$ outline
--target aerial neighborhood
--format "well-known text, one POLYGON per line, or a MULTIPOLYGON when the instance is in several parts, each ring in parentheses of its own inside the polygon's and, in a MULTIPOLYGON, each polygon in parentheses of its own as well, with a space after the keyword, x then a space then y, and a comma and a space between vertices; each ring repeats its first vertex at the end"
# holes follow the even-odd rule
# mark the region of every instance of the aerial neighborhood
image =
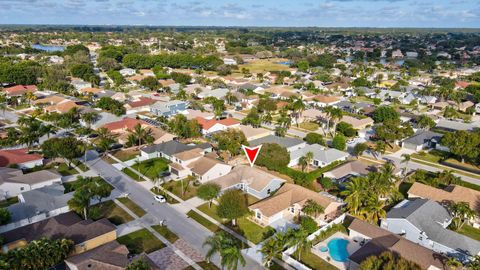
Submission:
POLYGON ((305 29, 114 27, 53 27, 11 28, 0 26, 0 265, 0 269, 302 269, 422 269, 427 270, 480 269, 480 34, 474 31, 458 32, 417 30, 305 29), (261 147, 252 166, 241 146, 261 147))

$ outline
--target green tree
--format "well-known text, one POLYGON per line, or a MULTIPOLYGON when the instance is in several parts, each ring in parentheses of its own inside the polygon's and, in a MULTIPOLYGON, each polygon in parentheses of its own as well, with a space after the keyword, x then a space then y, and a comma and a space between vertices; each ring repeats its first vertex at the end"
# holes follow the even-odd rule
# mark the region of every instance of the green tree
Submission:
POLYGON ((312 217, 308 216, 301 216, 300 219, 300 226, 302 230, 304 230, 310 234, 318 230, 318 225, 314 219, 312 217))
POLYGON ((480 136, 478 133, 474 133, 466 131, 461 130, 453 133, 448 133, 443 136, 441 140, 441 144, 448 147, 451 153, 460 157, 461 161, 465 163, 465 158, 469 158, 474 159, 478 157, 480 153, 480 136))
POLYGON ((381 123, 386 121, 387 120, 395 120, 399 119, 400 115, 393 107, 387 106, 379 106, 374 112, 372 117, 376 124, 377 123, 381 123))
POLYGON ((248 143, 244 134, 241 130, 235 129, 228 129, 228 130, 217 132, 213 137, 217 143, 220 150, 224 150, 229 152, 232 156, 236 156, 242 152, 242 145, 248 146, 248 143))
POLYGON ((160 84, 156 78, 154 77, 148 76, 140 81, 140 85, 143 87, 153 91, 157 90, 160 88, 160 84))
POLYGON ((130 131, 131 133, 136 139, 138 143, 138 146, 140 146, 144 143, 146 142, 149 143, 153 143, 154 139, 153 135, 153 132, 151 128, 143 128, 140 124, 136 124, 138 125, 135 125, 133 130, 130 131))
POLYGON ((217 208, 217 213, 219 217, 231 220, 234 227, 236 224, 236 219, 244 216, 249 212, 248 208, 248 204, 245 197, 240 190, 232 189, 234 190, 228 190, 223 193, 218 200, 219 204, 217 208))
POLYGON ((290 156, 286 148, 274 143, 267 143, 262 145, 262 148, 260 152, 257 157, 256 163, 260 166, 268 167, 268 169, 275 170, 286 167, 290 161, 290 156))
POLYGON ((346 146, 346 141, 344 136, 342 135, 337 135, 333 138, 332 143, 332 147, 338 150, 342 150, 341 151, 345 150, 346 146))
POLYGON ((302 212, 305 213, 305 214, 313 217, 316 218, 321 214, 324 212, 324 208, 319 204, 315 201, 311 199, 308 199, 302 208, 302 212))
POLYGON ((322 135, 317 133, 311 132, 307 134, 304 139, 308 144, 313 144, 326 145, 324 139, 322 135))
POLYGON ((74 211, 83 216, 86 221, 89 218, 88 211, 92 199, 98 199, 100 202, 102 198, 110 196, 112 188, 102 180, 96 179, 98 178, 86 177, 86 178, 79 176, 77 181, 75 184, 75 190, 73 196, 67 203, 70 208, 74 211))
POLYGON ((221 232, 214 235, 208 237, 205 241, 203 245, 205 246, 209 246, 206 257, 209 262, 213 256, 213 255, 218 254, 220 255, 222 268, 225 268, 229 270, 237 270, 239 262, 243 266, 245 266, 246 262, 241 252, 241 243, 225 232, 221 230, 221 232))
POLYGON ((0 208, 0 225, 8 224, 11 220, 11 215, 9 211, 5 208, 0 208))
POLYGON ((357 132, 357 130, 353 128, 354 127, 350 124, 345 122, 341 122, 337 124, 336 131, 342 134, 347 137, 352 137, 356 136, 357 132))
POLYGON ((200 186, 197 191, 197 196, 201 199, 209 201, 209 207, 211 207, 212 201, 214 199, 219 195, 221 188, 220 186, 214 183, 207 183, 200 186))
POLYGON ((419 270, 423 269, 420 266, 401 257, 394 255, 391 251, 386 251, 377 256, 371 256, 364 260, 360 265, 360 270, 376 270, 397 269, 419 270))
POLYGON ((142 259, 137 259, 128 264, 125 270, 150 270, 150 267, 146 261, 142 259))
POLYGON ((199 123, 195 119, 189 120, 187 120, 185 116, 182 114, 177 114, 169 121, 168 125, 171 131, 181 138, 193 138, 200 137, 201 135, 201 131, 202 129, 199 123))
POLYGON ((435 127, 436 125, 435 121, 430 117, 424 114, 422 115, 420 115, 416 120, 418 127, 422 128, 423 129, 429 129, 435 127))
POLYGON ((358 143, 354 146, 353 151, 353 156, 354 154, 357 158, 362 155, 365 151, 369 149, 368 144, 364 143, 358 143))
POLYGON ((452 225, 455 230, 460 230, 463 226, 468 221, 476 216, 476 212, 472 209, 470 207, 468 203, 466 202, 461 202, 455 203, 456 202, 449 204, 449 209, 453 216, 452 225))
POLYGON ((97 112, 91 111, 93 112, 87 112, 80 115, 81 119, 86 123, 88 128, 90 128, 92 124, 99 120, 99 115, 97 112))

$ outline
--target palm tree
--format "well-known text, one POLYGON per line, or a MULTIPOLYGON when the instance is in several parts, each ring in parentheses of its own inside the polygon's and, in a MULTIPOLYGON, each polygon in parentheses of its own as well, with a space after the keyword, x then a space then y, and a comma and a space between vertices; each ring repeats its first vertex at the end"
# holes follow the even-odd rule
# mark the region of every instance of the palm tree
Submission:
POLYGON ((324 113, 325 113, 324 117, 326 122, 326 131, 324 131, 324 135, 326 135, 327 131, 328 133, 330 129, 331 110, 332 112, 333 107, 329 106, 327 106, 323 108, 324 113))
POLYGON ((446 185, 450 185, 458 183, 459 179, 459 177, 455 176, 451 170, 445 170, 437 174, 438 182, 443 184, 446 185))
POLYGON ((465 223, 476 216, 476 212, 470 208, 469 204, 466 202, 460 202, 456 203, 451 203, 449 207, 450 211, 454 217, 452 221, 452 224, 456 230, 458 230, 462 228, 465 223))
POLYGON ((300 118, 302 113, 305 109, 305 105, 303 100, 302 97, 297 97, 299 98, 295 98, 295 99, 291 105, 294 112, 297 126, 298 128, 299 124, 298 119, 300 118))
POLYGON ((386 217, 386 212, 384 209, 384 204, 379 200, 377 196, 374 196, 369 198, 368 203, 367 203, 365 208, 363 208, 361 212, 365 217, 366 220, 372 223, 377 224, 380 219, 386 217))
POLYGON ((71 209, 78 213, 83 213, 83 216, 86 221, 88 217, 88 213, 87 210, 90 205, 90 201, 91 197, 88 191, 84 188, 80 189, 77 189, 74 194, 73 196, 67 203, 70 209, 71 209))
POLYGON ((332 108, 330 112, 330 117, 333 122, 333 136, 335 136, 336 132, 336 127, 339 121, 342 119, 343 115, 343 110, 342 110, 338 108, 332 108))
POLYGON ((294 231, 291 233, 289 233, 289 239, 288 244, 291 246, 296 246, 296 247, 298 254, 298 259, 301 260, 301 255, 303 251, 307 251, 312 245, 310 241, 308 239, 308 235, 309 235, 307 231, 303 229, 299 229, 299 230, 294 231))
POLYGON ((142 142, 148 141, 152 141, 153 139, 153 134, 152 136, 153 131, 149 128, 147 129, 141 128, 143 127, 139 124, 137 124, 136 126, 135 124, 134 130, 130 132, 136 137, 138 141, 138 145, 141 146, 142 144, 142 142))
POLYGON ((0 102, 0 109, 2 112, 3 116, 5 116, 5 112, 7 108, 7 107, 6 103, 2 102, 1 104, 0 102))
POLYGON ((245 266, 246 262, 241 252, 240 244, 237 240, 232 238, 233 237, 229 235, 223 231, 216 234, 208 237, 204 242, 203 246, 209 246, 206 256, 207 261, 210 261, 214 254, 219 254, 221 257, 221 263, 222 267, 225 267, 230 270, 236 270, 240 261, 242 266, 245 266))
POLYGON ((378 155, 384 154, 386 150, 386 143, 383 141, 378 141, 375 143, 374 152, 376 153, 375 158, 378 159, 378 155))
POLYGON ((98 120, 99 116, 100 115, 96 112, 91 111, 93 112, 89 112, 82 114, 81 115, 81 119, 86 123, 88 128, 90 128, 92 124, 96 122, 98 120))
POLYGON ((408 170, 408 163, 410 162, 411 158, 412 157, 408 154, 405 153, 401 155, 403 159, 402 159, 401 163, 405 163, 406 165, 406 167, 404 169, 404 177, 405 177, 408 170))
POLYGON ((271 237, 264 242, 260 250, 263 256, 262 260, 264 265, 268 267, 270 266, 273 259, 279 256, 281 253, 283 249, 280 249, 278 243, 275 239, 275 237, 271 237))
POLYGON ((51 134, 56 134, 56 128, 52 125, 43 125, 41 129, 42 129, 42 133, 46 135, 47 135, 47 139, 49 139, 51 134))
POLYGON ((445 264, 450 268, 448 269, 457 269, 461 267, 462 267, 462 263, 457 259, 453 257, 448 257, 448 258, 445 264))
POLYGON ((324 212, 324 208, 315 201, 311 199, 308 199, 305 203, 302 209, 302 212, 310 216, 312 216, 316 218, 318 217, 318 215, 324 212))
POLYGON ((227 104, 231 105, 233 101, 234 102, 237 102, 238 100, 236 96, 234 95, 233 94, 230 90, 226 95, 225 98, 227 102, 227 104))
POLYGON ((351 213, 358 215, 363 202, 366 196, 364 192, 368 187, 364 184, 368 182, 367 177, 355 177, 350 181, 346 183, 345 190, 341 191, 341 195, 345 196, 345 203, 347 203, 347 207, 351 213))

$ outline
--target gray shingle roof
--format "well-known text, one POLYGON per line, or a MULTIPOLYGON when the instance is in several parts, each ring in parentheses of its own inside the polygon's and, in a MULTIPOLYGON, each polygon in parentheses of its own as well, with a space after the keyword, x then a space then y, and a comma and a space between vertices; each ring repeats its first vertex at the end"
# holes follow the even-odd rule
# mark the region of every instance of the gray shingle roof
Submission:
POLYGON ((311 144, 313 145, 308 145, 305 147, 301 149, 293 151, 290 154, 291 160, 294 160, 306 155, 308 152, 312 152, 314 156, 314 159, 317 160, 321 161, 325 163, 330 163, 344 157, 347 157, 349 154, 345 152, 332 148, 325 148, 325 147, 318 144, 311 144))
POLYGON ((283 147, 288 148, 305 143, 305 142, 299 139, 287 137, 279 137, 274 135, 271 135, 264 137, 250 141, 249 143, 251 146, 255 146, 266 143, 275 143, 283 147))
POLYGON ((188 145, 181 143, 177 141, 169 141, 163 143, 149 146, 142 148, 141 151, 145 152, 151 154, 149 153, 161 152, 169 156, 171 156, 175 154, 196 148, 206 149, 211 148, 211 145, 207 143, 204 143, 196 145, 188 145))
POLYGON ((426 130, 419 130, 412 136, 408 138, 403 142, 408 143, 415 145, 422 145, 427 142, 432 140, 433 138, 436 142, 440 142, 440 140, 443 136, 442 134, 426 130))

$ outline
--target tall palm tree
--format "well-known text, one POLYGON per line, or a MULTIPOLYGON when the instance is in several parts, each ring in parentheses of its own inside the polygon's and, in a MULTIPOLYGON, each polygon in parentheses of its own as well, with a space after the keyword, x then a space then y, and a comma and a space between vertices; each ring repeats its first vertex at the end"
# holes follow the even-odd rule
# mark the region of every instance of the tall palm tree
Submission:
POLYGON ((343 115, 343 110, 342 110, 338 108, 332 108, 330 112, 330 117, 333 123, 333 136, 335 136, 336 132, 336 127, 339 121, 342 119, 343 115))
POLYGON ((386 217, 386 212, 384 209, 384 204, 379 200, 377 196, 374 196, 369 198, 365 208, 362 209, 362 213, 365 217, 366 220, 372 223, 377 224, 380 219, 386 217))
POLYGON ((135 124, 134 130, 130 132, 136 137, 138 141, 138 145, 141 146, 142 144, 142 142, 151 141, 153 140, 153 134, 152 136, 153 131, 149 128, 145 129, 139 124, 137 124, 136 126, 135 124))
POLYGON ((294 99, 293 103, 291 105, 294 112, 296 121, 297 127, 299 126, 299 121, 297 120, 301 117, 302 113, 305 109, 305 105, 303 100, 301 96, 299 97, 294 99))
POLYGON ((456 203, 451 203, 449 207, 450 211, 454 217, 452 223, 454 226, 456 230, 458 230, 462 228, 465 223, 471 219, 476 216, 476 212, 472 209, 470 207, 468 203, 466 202, 460 202, 456 203))
POLYGON ((56 130, 58 130, 52 125, 42 125, 41 130, 42 128, 42 133, 46 135, 47 135, 48 140, 50 137, 50 135, 55 134, 56 134, 56 130))
POLYGON ((345 202, 347 203, 347 207, 351 213, 358 215, 363 202, 366 198, 365 191, 368 187, 364 184, 368 182, 368 180, 366 177, 355 177, 350 181, 346 183, 345 190, 341 191, 341 195, 345 196, 345 202))
POLYGON ((404 171, 403 173, 405 178, 408 170, 408 163, 410 162, 411 158, 412 157, 408 154, 405 153, 401 155, 403 159, 402 159, 401 163, 405 163, 406 165, 405 169, 404 167, 404 171))
POLYGON ((276 237, 271 237, 264 242, 260 250, 263 256, 263 264, 267 266, 268 267, 270 266, 273 259, 279 257, 285 247, 281 246, 279 241, 277 241, 276 237))
POLYGON ((311 249, 312 243, 308 240, 308 236, 309 234, 306 230, 302 229, 299 229, 289 234, 289 239, 288 244, 291 246, 296 246, 297 251, 298 255, 298 259, 301 260, 301 256, 302 252, 307 251, 310 247, 311 249))
POLYGON ((238 270, 238 266, 239 262, 242 266, 246 266, 246 261, 241 252, 241 250, 238 246, 238 245, 233 244, 235 245, 229 245, 223 248, 223 250, 221 254, 221 261, 222 267, 224 267, 228 270, 238 270))
POLYGON ((386 149, 386 143, 383 141, 377 141, 375 144, 374 149, 375 154, 376 152, 375 158, 378 159, 378 156, 385 153, 386 149))
POLYGON ((0 109, 2 112, 3 116, 5 116, 5 112, 7 108, 7 107, 6 103, 2 102, 1 104, 0 102, 0 109))
POLYGON ((90 201, 91 197, 87 189, 83 188, 76 190, 73 196, 67 203, 70 208, 71 209, 78 213, 83 213, 83 216, 86 221, 88 217, 88 208, 90 205, 90 201))
POLYGON ((320 214, 324 212, 324 208, 315 201, 311 199, 308 199, 305 203, 302 209, 302 212, 310 216, 312 216, 316 218, 320 214))
POLYGON ((204 242, 203 246, 209 246, 206 256, 207 261, 210 261, 214 254, 219 254, 221 257, 221 261, 222 267, 225 267, 230 270, 234 270, 237 269, 239 263, 244 266, 246 262, 241 252, 240 244, 237 240, 232 238, 233 237, 229 235, 223 231, 219 233, 208 237, 204 242))
POLYGON ((91 111, 93 112, 89 112, 82 114, 81 115, 81 119, 86 123, 88 128, 90 128, 92 124, 98 121, 99 116, 100 115, 96 112, 91 111))

